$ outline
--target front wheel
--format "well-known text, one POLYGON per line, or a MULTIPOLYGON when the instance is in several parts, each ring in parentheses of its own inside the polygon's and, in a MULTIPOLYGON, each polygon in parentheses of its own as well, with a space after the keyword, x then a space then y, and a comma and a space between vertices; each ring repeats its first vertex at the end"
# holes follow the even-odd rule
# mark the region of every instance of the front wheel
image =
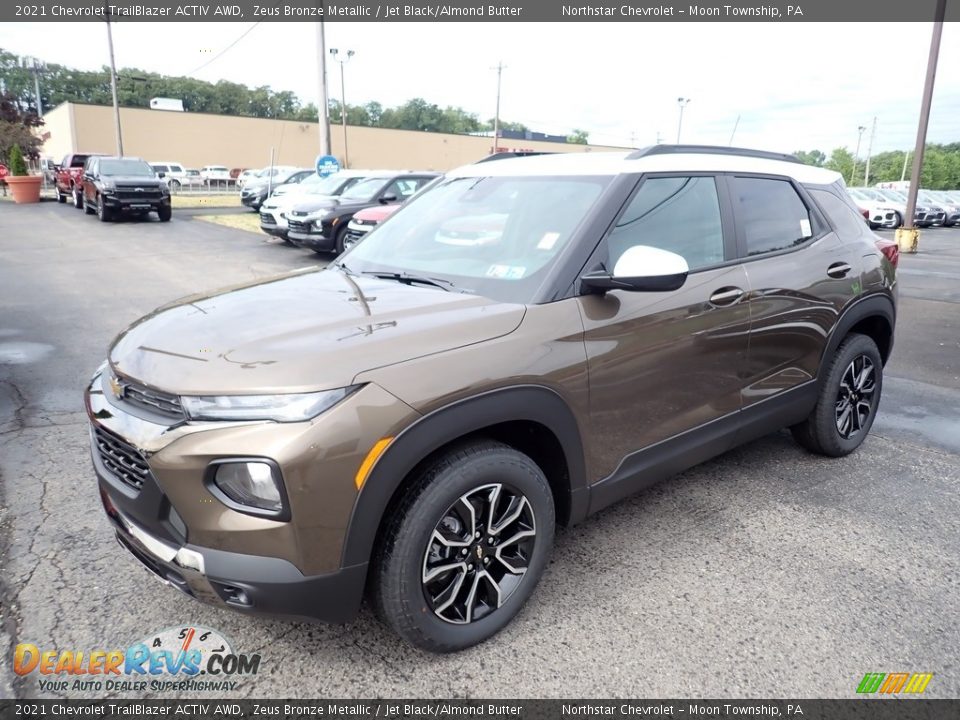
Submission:
POLYGON ((817 403, 811 415, 803 422, 791 428, 792 434, 799 444, 812 452, 833 457, 843 457, 858 448, 870 430, 875 419, 881 396, 883 364, 878 348, 870 337, 855 333, 848 336, 837 349, 822 383, 817 403))
POLYGON ((895 221, 894 228, 899 228, 903 226, 903 220, 902 216, 899 212, 895 212, 894 223, 895 221))
POLYGON ((98 194, 97 199, 96 212, 98 219, 102 222, 110 222, 112 219, 112 210, 105 205, 103 198, 103 196, 98 194))
POLYGON ((484 641, 503 629, 515 616, 535 589, 545 566, 553 542, 555 513, 550 487, 541 469, 527 456, 500 442, 481 440, 454 447, 426 464, 389 520, 375 553, 372 593, 377 615, 410 643, 439 653, 460 650, 484 641))
POLYGON ((162 206, 157 209, 158 217, 161 222, 167 222, 171 220, 172 214, 172 208, 168 206, 162 206))
POLYGON ((84 209, 84 206, 82 194, 79 189, 75 187, 73 190, 73 203, 75 208, 80 209, 84 209))
POLYGON ((347 223, 344 223, 341 228, 337 232, 335 238, 335 254, 339 256, 341 254, 347 249, 346 237, 348 230, 347 223))
POLYGON ((56 190, 57 202, 62 204, 66 202, 66 196, 57 186, 56 190))

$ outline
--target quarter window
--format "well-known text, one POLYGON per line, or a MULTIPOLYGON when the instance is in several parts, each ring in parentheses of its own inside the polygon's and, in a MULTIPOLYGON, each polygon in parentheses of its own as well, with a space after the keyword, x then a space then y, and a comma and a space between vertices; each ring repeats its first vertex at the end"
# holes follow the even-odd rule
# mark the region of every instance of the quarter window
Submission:
POLYGON ((813 235, 810 213, 793 186, 789 181, 764 178, 733 177, 730 182, 738 225, 742 228, 746 246, 746 253, 751 256, 791 248, 803 243, 813 235))
POLYGON ((645 245, 672 251, 684 257, 692 271, 724 261, 724 249, 721 216, 715 178, 711 177, 654 177, 645 181, 608 237, 609 268, 613 268, 621 255, 632 246, 645 245))

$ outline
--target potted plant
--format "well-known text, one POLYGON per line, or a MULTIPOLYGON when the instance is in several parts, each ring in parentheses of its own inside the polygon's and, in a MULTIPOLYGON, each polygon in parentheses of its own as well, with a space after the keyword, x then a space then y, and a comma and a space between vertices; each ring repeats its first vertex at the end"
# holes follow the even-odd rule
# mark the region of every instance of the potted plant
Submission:
POLYGON ((10 152, 10 175, 4 179, 11 190, 15 202, 19 204, 26 203, 35 203, 39 201, 42 180, 41 176, 29 176, 26 163, 19 145, 14 145, 10 152))

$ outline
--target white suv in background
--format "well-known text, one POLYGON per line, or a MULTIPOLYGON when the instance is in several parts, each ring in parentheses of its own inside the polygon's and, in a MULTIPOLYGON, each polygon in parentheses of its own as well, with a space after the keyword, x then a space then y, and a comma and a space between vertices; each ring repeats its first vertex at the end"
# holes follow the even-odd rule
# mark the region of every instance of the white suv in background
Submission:
POLYGON ((231 178, 229 169, 224 166, 205 166, 200 169, 200 176, 206 185, 223 185, 231 183, 233 179, 231 178))
POLYGON ((203 186, 203 180, 196 174, 191 175, 189 170, 184 167, 181 163, 170 161, 151 161, 148 163, 158 174, 163 173, 163 178, 172 192, 176 192, 182 187, 199 186, 203 186))
POLYGON ((867 213, 867 220, 871 229, 884 228, 898 228, 902 223, 902 214, 893 203, 876 191, 869 188, 848 187, 848 192, 857 205, 867 213))

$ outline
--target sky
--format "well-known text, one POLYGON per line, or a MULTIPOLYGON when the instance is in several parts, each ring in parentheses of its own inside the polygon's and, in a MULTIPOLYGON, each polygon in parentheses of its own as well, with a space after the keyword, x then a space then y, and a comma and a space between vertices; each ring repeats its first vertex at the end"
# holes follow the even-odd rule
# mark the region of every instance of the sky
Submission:
MULTIPOLYGON (((574 128, 588 130, 591 143, 638 147, 677 140, 679 117, 678 96, 691 99, 684 109, 681 140, 688 143, 734 145, 779 151, 857 149, 858 127, 863 126, 861 153, 867 152, 875 116, 874 152, 914 147, 932 26, 928 23, 476 23, 326 23, 326 46, 356 52, 345 68, 348 105, 377 101, 387 108, 417 96, 442 106, 459 106, 485 120, 495 115, 497 63, 502 61, 501 117, 550 134, 567 134, 574 128)), ((117 67, 133 67, 168 75, 188 75, 214 82, 221 79, 294 92, 306 103, 318 97, 315 23, 121 23, 113 25, 117 67)), ((0 26, 0 48, 83 69, 97 69, 109 62, 105 26, 99 23, 7 23, 0 26)), ((960 23, 946 23, 944 27, 928 142, 960 142, 960 23)), ((339 65, 328 63, 328 93, 337 99, 341 93, 339 65)))

